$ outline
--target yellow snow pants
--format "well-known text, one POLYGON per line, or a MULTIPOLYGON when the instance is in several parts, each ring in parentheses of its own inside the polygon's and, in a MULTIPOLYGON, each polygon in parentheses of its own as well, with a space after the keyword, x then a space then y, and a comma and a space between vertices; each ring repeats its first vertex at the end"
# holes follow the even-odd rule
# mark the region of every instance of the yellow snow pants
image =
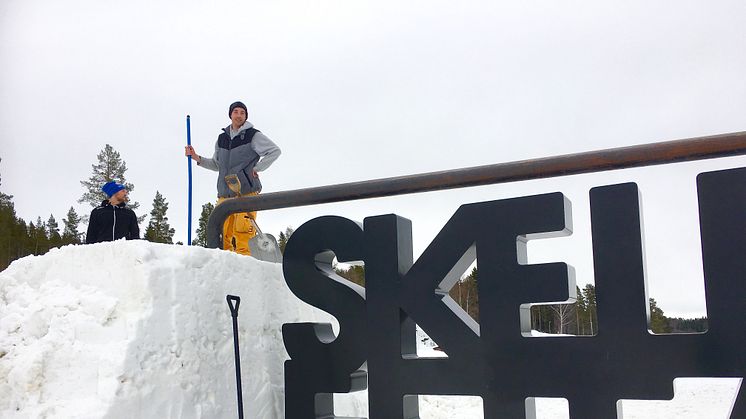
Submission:
MULTIPOLYGON (((235 252, 244 255, 250 256, 251 252, 248 243, 257 233, 251 220, 256 220, 257 212, 252 210, 251 212, 236 213, 231 215, 225 220, 223 228, 223 249, 235 252)), ((232 198, 218 198, 218 205, 226 200, 232 198)), ((250 196, 257 195, 256 191, 242 196, 250 196)))

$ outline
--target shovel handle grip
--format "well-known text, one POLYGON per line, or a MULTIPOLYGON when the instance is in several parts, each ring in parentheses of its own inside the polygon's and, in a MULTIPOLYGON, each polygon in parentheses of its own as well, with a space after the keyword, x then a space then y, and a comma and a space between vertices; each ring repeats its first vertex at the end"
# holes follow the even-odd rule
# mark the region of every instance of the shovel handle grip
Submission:
POLYGON ((253 226, 256 230, 259 236, 264 236, 263 232, 262 231, 259 227, 254 218, 248 217, 250 220, 253 226))
POLYGON ((237 317, 240 303, 240 297, 231 295, 227 295, 226 298, 232 317, 237 317))

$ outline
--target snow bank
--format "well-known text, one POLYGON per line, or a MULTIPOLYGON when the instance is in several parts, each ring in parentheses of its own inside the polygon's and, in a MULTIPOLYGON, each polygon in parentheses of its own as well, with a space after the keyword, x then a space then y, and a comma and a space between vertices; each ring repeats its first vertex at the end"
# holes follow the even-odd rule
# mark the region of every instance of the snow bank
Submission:
MULTIPOLYGON (((123 241, 83 246, 68 246, 38 257, 28 257, 17 261, 0 274, 0 417, 5 419, 36 418, 131 418, 154 419, 177 418, 237 418, 231 317, 225 294, 238 295, 242 298, 239 311, 242 378, 245 412, 247 418, 282 419, 284 415, 283 362, 288 358, 281 338, 281 325, 288 322, 311 321, 335 322, 330 316, 298 300, 286 287, 280 266, 227 252, 200 248, 123 241)), ((674 401, 623 401, 624 419, 727 419, 741 379, 677 379, 674 401)), ((421 419, 483 419, 481 397, 420 396, 421 419)), ((366 391, 337 397, 337 415, 367 417, 366 391)), ((538 419, 568 419, 568 407, 565 399, 535 399, 538 419)), ((420 333, 418 353, 423 356, 444 356, 426 336, 420 333)))
POLYGON ((83 246, 67 246, 42 256, 22 258, 0 274, 0 418, 70 417, 81 418, 225 418, 237 416, 231 316, 225 294, 240 295, 239 320, 245 413, 247 417, 283 418, 283 363, 287 356, 281 338, 282 322, 330 320, 330 316, 298 300, 285 285, 280 266, 222 251, 199 248, 124 241, 83 246))

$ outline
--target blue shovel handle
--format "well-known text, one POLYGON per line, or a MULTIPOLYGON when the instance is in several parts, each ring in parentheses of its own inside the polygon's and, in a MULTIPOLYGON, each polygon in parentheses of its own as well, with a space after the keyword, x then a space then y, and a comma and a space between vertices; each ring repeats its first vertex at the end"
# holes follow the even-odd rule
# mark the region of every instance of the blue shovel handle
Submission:
MULTIPOLYGON (((188 164, 188 230, 187 245, 191 246, 192 244, 191 231, 192 233, 192 160, 191 156, 187 156, 188 164)), ((187 145, 190 146, 191 145, 190 122, 190 117, 188 114, 186 117, 187 139, 187 145)))

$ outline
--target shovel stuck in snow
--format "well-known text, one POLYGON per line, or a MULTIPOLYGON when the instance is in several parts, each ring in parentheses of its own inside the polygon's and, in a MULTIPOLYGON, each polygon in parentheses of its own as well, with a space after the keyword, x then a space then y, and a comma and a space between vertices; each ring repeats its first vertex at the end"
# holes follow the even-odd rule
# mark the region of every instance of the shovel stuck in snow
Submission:
MULTIPOLYGON (((275 237, 270 234, 263 233, 254 219, 250 219, 257 233, 248 243, 252 256, 259 260, 277 263, 282 263, 282 255, 279 246, 275 237)), ((228 186, 237 196, 241 197, 241 184, 236 174, 225 176, 225 181, 228 186)))
POLYGON ((239 419, 243 419, 243 407, 242 396, 241 375, 240 364, 238 324, 238 320, 237 316, 240 303, 240 297, 227 294, 226 299, 228 303, 232 318, 233 331, 234 349, 235 364, 237 388, 237 393, 238 413, 239 419))

